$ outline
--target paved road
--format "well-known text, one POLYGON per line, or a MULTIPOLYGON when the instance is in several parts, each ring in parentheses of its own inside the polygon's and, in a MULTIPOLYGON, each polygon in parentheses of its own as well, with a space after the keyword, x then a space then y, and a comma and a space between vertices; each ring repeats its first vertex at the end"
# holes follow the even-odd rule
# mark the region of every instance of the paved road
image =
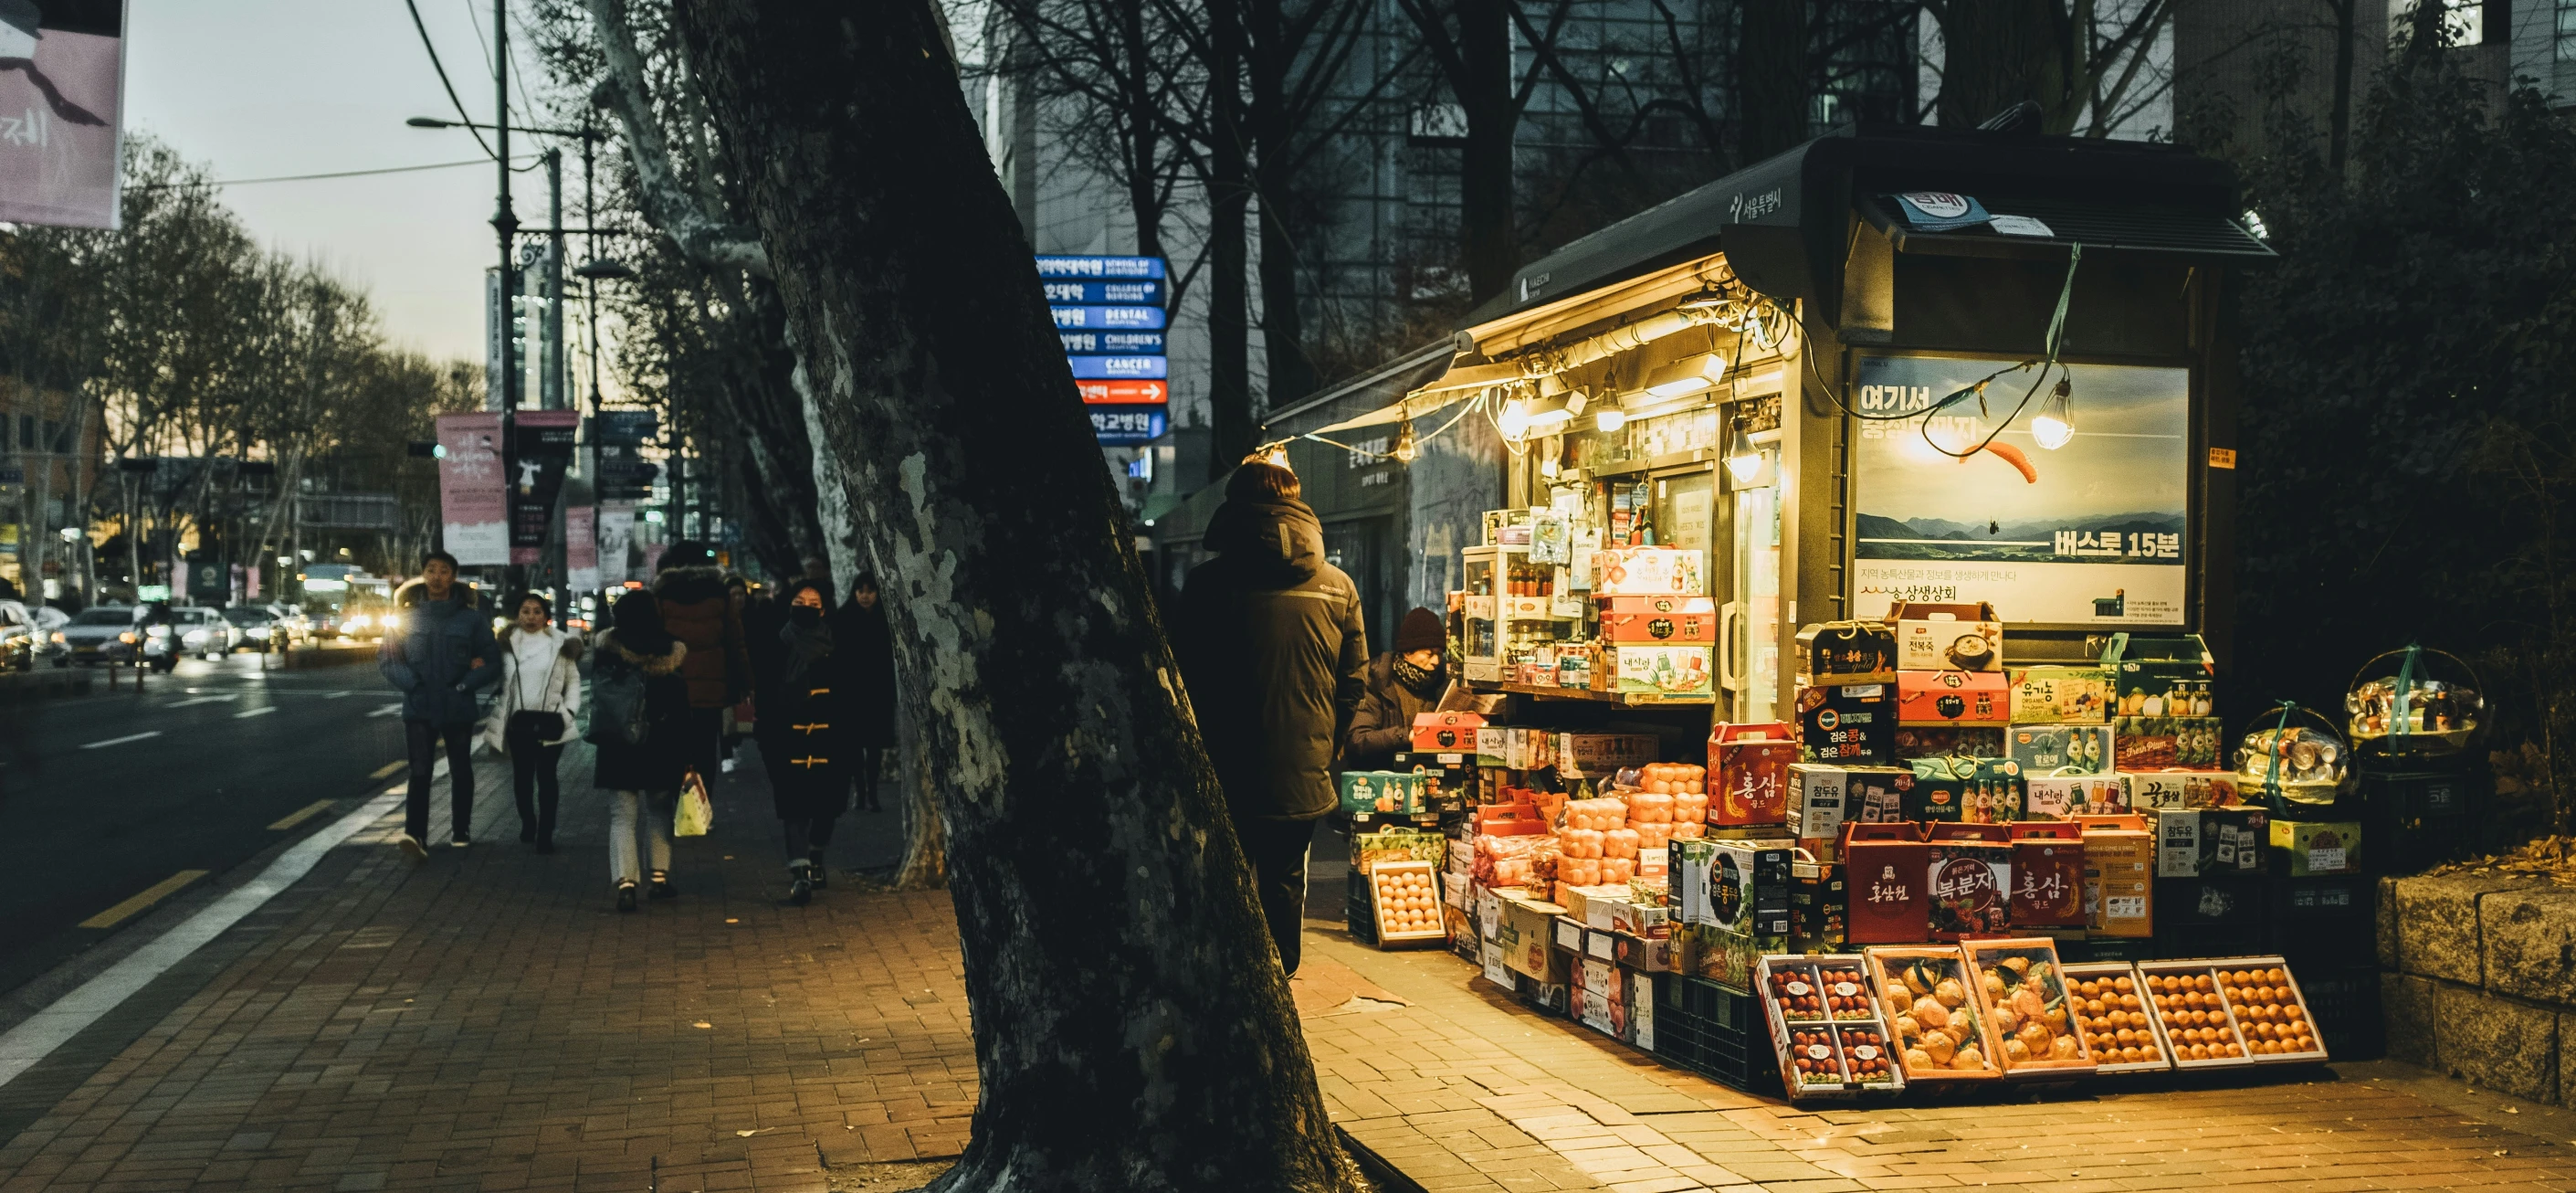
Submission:
POLYGON ((152 677, 145 690, 36 703, 26 731, 37 773, 12 765, 0 811, 0 949, 0 991, 10 990, 108 935, 161 900, 247 860, 270 846, 330 821, 329 809, 401 781, 386 768, 404 756, 394 698, 370 665, 261 673, 258 656, 239 655, 220 661, 185 660, 174 674, 152 677))

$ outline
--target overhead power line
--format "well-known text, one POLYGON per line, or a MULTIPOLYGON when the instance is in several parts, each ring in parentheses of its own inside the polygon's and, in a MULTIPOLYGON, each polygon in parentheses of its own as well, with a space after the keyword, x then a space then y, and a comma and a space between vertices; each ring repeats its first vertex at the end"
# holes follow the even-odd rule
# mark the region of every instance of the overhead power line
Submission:
MULTIPOLYGON (((209 181, 202 184, 212 187, 344 178, 405 173, 489 164, 489 158, 438 163, 306 174, 209 181)), ((199 184, 193 183, 169 183, 165 184, 149 184, 128 188, 137 190, 170 189, 199 184)), ((518 159, 533 163, 541 159, 538 155, 526 155, 518 159)))
MULTIPOLYGON (((416 0, 405 1, 424 48, 443 87, 458 115, 489 160, 496 156, 491 146, 484 141, 480 131, 472 127, 473 121, 455 90, 445 70, 418 10, 416 0)), ((498 122, 506 123, 508 118, 505 113, 498 122)))

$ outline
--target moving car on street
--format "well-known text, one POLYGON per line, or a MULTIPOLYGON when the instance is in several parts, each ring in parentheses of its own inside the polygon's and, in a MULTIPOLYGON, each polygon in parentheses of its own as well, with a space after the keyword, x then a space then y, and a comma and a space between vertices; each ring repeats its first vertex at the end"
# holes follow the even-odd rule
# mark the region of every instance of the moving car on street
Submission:
POLYGON ((141 636, 137 631, 138 608, 126 605, 98 605, 83 611, 51 635, 52 643, 62 651, 53 660, 56 667, 67 667, 74 663, 85 665, 132 661, 141 636))

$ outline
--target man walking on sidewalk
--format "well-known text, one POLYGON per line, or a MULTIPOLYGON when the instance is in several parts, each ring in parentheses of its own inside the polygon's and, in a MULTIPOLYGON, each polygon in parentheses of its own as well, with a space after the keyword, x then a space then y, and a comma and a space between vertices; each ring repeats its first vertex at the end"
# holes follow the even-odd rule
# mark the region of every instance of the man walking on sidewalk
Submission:
POLYGON ((380 644, 380 671, 405 697, 402 709, 409 765, 406 831, 397 843, 412 858, 425 857, 429 826, 429 792, 437 745, 442 739, 450 768, 454 848, 469 846, 473 783, 470 755, 477 719, 476 690, 495 682, 501 675, 497 648, 486 611, 472 586, 457 582, 457 561, 443 550, 428 554, 419 577, 400 586, 394 598, 399 623, 380 644))
POLYGON ((723 712, 750 694, 751 668, 741 617, 731 605, 724 574, 705 545, 685 540, 674 544, 663 556, 651 590, 657 600, 664 629, 688 647, 681 673, 687 684, 689 712, 680 746, 687 767, 706 777, 720 773, 723 712))
POLYGON ((1314 823, 1338 804, 1332 769, 1337 747, 1361 699, 1368 656, 1355 584, 1325 557, 1320 522, 1301 498, 1300 480, 1286 467, 1256 461, 1244 463, 1227 481, 1225 503, 1210 520, 1203 542, 1220 554, 1188 573, 1175 620, 1174 649, 1211 765, 1222 783, 1235 832, 1284 970, 1293 975, 1299 964, 1306 870, 1314 823))

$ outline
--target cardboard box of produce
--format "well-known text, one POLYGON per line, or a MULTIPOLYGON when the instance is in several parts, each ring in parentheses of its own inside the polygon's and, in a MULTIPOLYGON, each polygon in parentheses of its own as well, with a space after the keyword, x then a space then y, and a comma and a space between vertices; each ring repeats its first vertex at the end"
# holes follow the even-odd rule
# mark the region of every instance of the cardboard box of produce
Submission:
POLYGON ((1649 547, 1605 548, 1594 553, 1595 575, 1591 591, 1598 597, 1635 596, 1700 596, 1706 594, 1702 551, 1694 549, 1649 547))
POLYGON ((1463 711, 1434 711, 1416 714, 1412 725, 1411 744, 1414 751, 1432 753, 1474 753, 1477 749, 1477 731, 1485 722, 1477 713, 1463 711))
POLYGON ((1556 756, 1558 773, 1583 777, 1606 778, 1622 768, 1641 765, 1655 761, 1660 741, 1654 734, 1601 733, 1567 733, 1557 734, 1556 756))
POLYGON ((1793 1100, 1854 1097, 1866 1093, 1895 1093, 1903 1086, 1895 1058, 1888 1046, 1888 1029, 1876 1008, 1860 958, 1846 956, 1818 958, 1775 956, 1758 958, 1754 971, 1771 1042, 1781 1066, 1785 1090, 1793 1100))
POLYGON ((2083 898, 2086 872, 2081 827, 2070 821, 2032 821, 2008 826, 2014 852, 2008 922, 2016 929, 2083 928, 2087 920, 2083 898))
POLYGON ((1977 757, 2007 757, 2004 726, 1911 726, 1900 724, 1894 734, 1896 765, 1903 765, 1906 759, 1948 754, 1962 754, 1977 757))
POLYGON ((2084 847, 2086 928, 2090 934, 2120 938, 2145 938, 2153 936, 2153 882, 2157 865, 2157 838, 2147 818, 2136 815, 2079 817, 2084 847))
POLYGON ((1712 645, 1716 642, 1716 613, 1711 599, 1704 596, 1613 596, 1600 599, 1600 623, 1603 639, 1614 643, 1712 645))
POLYGON ((1886 682, 1803 687, 1798 694, 1800 744, 1803 756, 1811 761, 1885 765, 1896 761, 1897 690, 1892 678, 1886 682))
POLYGON ((1421 814, 1426 810, 1428 782, 1423 774, 1388 771, 1350 771, 1340 773, 1341 810, 1346 814, 1363 813, 1406 815, 1421 814))
POLYGON ((1708 742, 1708 769, 1712 779, 1707 821, 1711 826, 1750 827, 1786 824, 1790 766, 1798 760, 1799 748, 1789 724, 1776 722, 1738 724, 1721 722, 1714 727, 1708 742))
POLYGON ((1791 866, 1791 948, 1801 952, 1831 951, 1844 947, 1848 940, 1846 917, 1849 897, 1845 866, 1838 861, 1820 860, 1802 848, 1793 854, 1791 866))
POLYGON ((2214 661, 2200 635, 2150 636, 2114 632, 2099 661, 2114 685, 2114 716, 2211 716, 2216 710, 2207 702, 2214 677, 2214 661))
POLYGON ((2029 666, 2009 668, 2011 719, 2014 724, 2103 724, 2110 718, 2112 695, 2110 673, 2098 666, 2029 666))
POLYGON ((1790 766, 1793 794, 1789 803, 1789 832, 1794 838, 1832 842, 1839 839, 1845 820, 1874 823, 1905 819, 1904 797, 1913 784, 1912 770, 1881 766, 1833 765, 1809 762, 1790 766))
POLYGON ((1898 670, 1952 669, 1975 672, 2001 672, 2003 626, 1990 603, 1938 603, 1910 602, 1898 605, 1892 615, 1898 647, 1898 670))
POLYGON ((2326 876, 2360 873, 2360 848, 2362 825, 2356 822, 2296 822, 2285 820, 2271 820, 2269 830, 2271 843, 2276 852, 2283 855, 2290 877, 2326 876))
POLYGON ((2259 874, 2263 864, 2263 847, 2268 835, 2268 812, 2258 808, 2169 808, 2157 810, 2158 876, 2166 879, 2259 874))
POLYGON ((2132 808, 2127 777, 2115 775, 2028 777, 2024 815, 2033 820, 2068 819, 2079 816, 2125 814, 2132 808))
POLYGON ((1516 975, 1504 962, 1504 950, 1500 943, 1490 939, 1480 941, 1480 963, 1483 975, 1488 981, 1507 990, 1516 990, 1516 975))
POLYGON ((1675 936, 1669 933, 1659 938, 1612 934, 1613 956, 1618 964, 1632 970, 1647 972, 1679 972, 1681 955, 1677 949, 1675 936))
POLYGON ((1866 951, 1867 969, 1880 1003, 1889 1016, 1904 1078, 1910 1083, 1937 1084, 1998 1080, 2003 1072, 1994 1058, 1999 1051, 1975 992, 1979 979, 1966 968, 1964 956, 1957 946, 1877 946, 1866 951))
POLYGON ((1582 952, 1585 933, 1585 929, 1580 921, 1570 916, 1560 916, 1553 923, 1552 946, 1560 950, 1578 955, 1582 952))
POLYGON ((2132 771, 2123 775, 2128 783, 2132 807, 2142 811, 2153 811, 2174 808, 2237 807, 2246 803, 2236 773, 2229 771, 2201 770, 2132 771))
POLYGON ((2007 753, 2033 775, 2079 774, 2096 775, 2112 773, 2115 756, 2112 728, 2106 724, 2054 724, 2050 725, 2015 725, 2006 731, 2007 753))
POLYGON ((1790 842, 1784 841, 1709 840, 1710 859, 1704 869, 1678 877, 1686 887, 1697 886, 1699 893, 1685 898, 1684 902, 1705 908, 1704 922, 1719 929, 1748 936, 1785 938, 1789 930, 1790 842))
POLYGON ((1934 940, 1956 940, 1971 936, 1999 934, 2007 928, 2014 852, 2007 826, 1988 824, 1933 824, 1928 838, 1927 887, 1930 898, 1930 934, 1934 940))
POLYGON ((1928 868, 1928 849, 1920 825, 1910 822, 1871 824, 1846 821, 1840 850, 1845 868, 1848 902, 1845 922, 1847 938, 1854 944, 1917 942, 1925 938, 1931 907, 1923 880, 1928 868))
POLYGON ((2066 1012, 2070 999, 2053 941, 2043 936, 2017 939, 1972 941, 1962 946, 1979 981, 1973 988, 2000 1048, 1999 1057, 2007 1079, 2062 1079, 2092 1075, 2096 1060, 2078 1023, 2066 1012))
POLYGON ((2114 769, 2121 771, 2208 768, 2217 766, 2224 723, 2218 717, 2170 717, 2123 716, 2113 720, 2114 769))
POLYGON ((1797 636, 1797 659, 1801 668, 1796 681, 1800 686, 1891 682, 1898 667, 1898 649, 1895 631, 1883 621, 1841 621, 1803 625, 1797 636))
POLYGON ((1955 755, 1912 759, 1913 786, 1905 795, 1908 818, 1933 823, 2003 824, 2024 818, 2027 784, 2019 765, 2007 758, 1973 758, 1955 755))
POLYGON ((1654 982, 1637 977, 1627 983, 1629 998, 1627 1005, 1627 1022, 1620 1038, 1631 1045, 1650 1052, 1654 1050, 1655 1042, 1654 1013, 1654 982))
POLYGON ((1609 691, 1670 696, 1708 695, 1713 693, 1712 647, 1703 646, 1627 644, 1604 647, 1609 658, 1609 673, 1614 677, 1609 691))
POLYGON ((2004 726, 2008 719, 2007 687, 2000 672, 1946 670, 1942 671, 1906 671, 1898 673, 1898 722, 1903 725, 1947 726, 1958 725, 2004 726))
POLYGON ((1555 920, 1566 913, 1560 905, 1505 896, 1500 901, 1500 919, 1494 941, 1502 947, 1504 965, 1515 972, 1545 983, 1561 983, 1567 980, 1569 957, 1553 948, 1555 920))

